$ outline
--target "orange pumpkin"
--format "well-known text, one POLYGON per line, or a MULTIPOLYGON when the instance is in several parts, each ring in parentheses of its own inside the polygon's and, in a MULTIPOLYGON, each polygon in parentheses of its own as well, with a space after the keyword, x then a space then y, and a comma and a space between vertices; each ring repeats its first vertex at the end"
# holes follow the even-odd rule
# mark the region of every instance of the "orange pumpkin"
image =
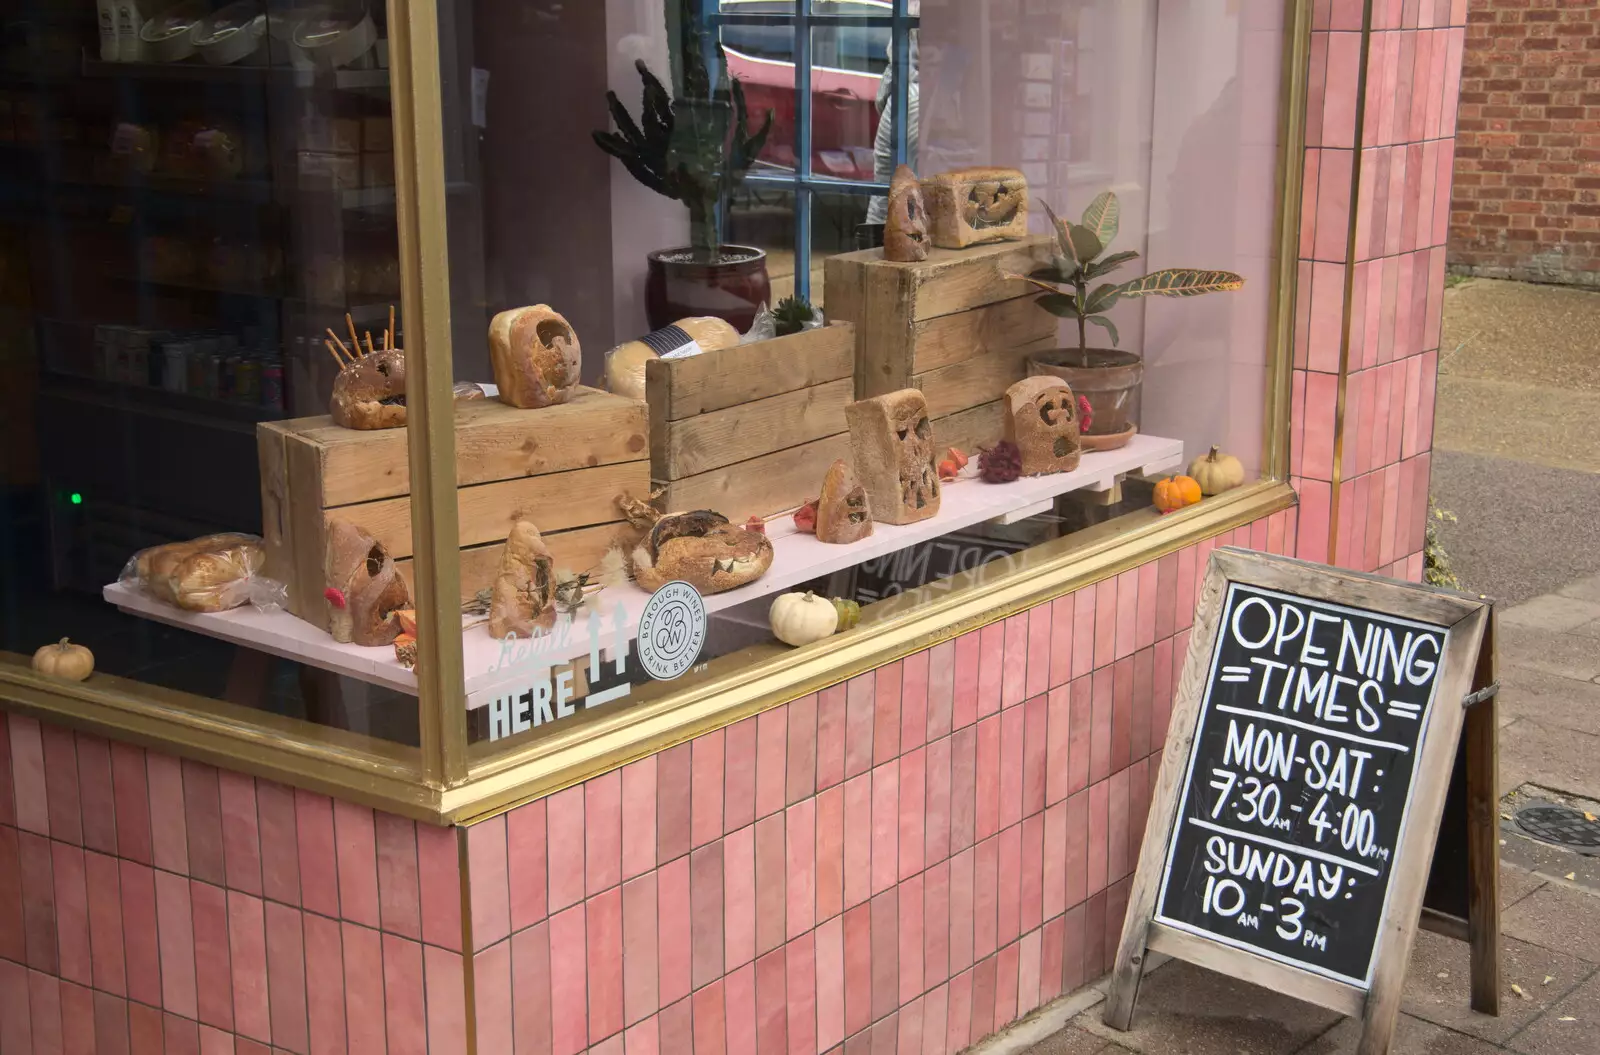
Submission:
POLYGON ((1159 482, 1154 489, 1153 504, 1165 514, 1199 502, 1202 497, 1201 489, 1197 481, 1187 475, 1178 475, 1159 482))

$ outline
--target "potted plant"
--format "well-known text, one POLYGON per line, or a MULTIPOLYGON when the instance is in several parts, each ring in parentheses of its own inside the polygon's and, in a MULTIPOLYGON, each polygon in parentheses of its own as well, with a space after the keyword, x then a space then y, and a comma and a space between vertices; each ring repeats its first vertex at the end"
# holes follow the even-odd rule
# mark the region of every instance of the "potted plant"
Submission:
POLYGON ((1077 224, 1064 222, 1045 204, 1056 235, 1051 266, 1025 276, 1009 274, 1005 277, 1026 281, 1045 290, 1036 302, 1052 314, 1077 321, 1078 346, 1036 353, 1028 357, 1030 373, 1054 375, 1065 379, 1072 391, 1088 400, 1090 423, 1083 438, 1087 449, 1109 449, 1125 445, 1137 429, 1136 410, 1144 363, 1139 355, 1116 349, 1120 335, 1106 312, 1122 299, 1152 296, 1185 297, 1240 289, 1244 279, 1229 270, 1162 269, 1126 282, 1091 284, 1139 257, 1136 251, 1123 251, 1103 256, 1118 232, 1120 206, 1114 194, 1107 190, 1092 201, 1077 224), (1103 328, 1109 337, 1112 348, 1090 348, 1086 332, 1089 322, 1103 328))
POLYGON ((642 60, 635 62, 643 84, 641 119, 636 123, 614 91, 606 94, 616 131, 595 131, 592 138, 600 148, 618 159, 643 186, 683 204, 690 213, 691 245, 653 251, 648 256, 646 307, 650 327, 659 328, 686 316, 720 316, 742 331, 749 330, 759 306, 771 300, 765 252, 753 247, 724 244, 722 237, 731 195, 764 147, 774 116, 769 109, 759 131, 749 133, 745 95, 739 81, 730 77, 722 45, 716 44, 717 78, 713 86, 698 35, 691 30, 693 19, 668 7, 669 34, 675 20, 682 28, 671 66, 675 89, 671 95, 642 60))

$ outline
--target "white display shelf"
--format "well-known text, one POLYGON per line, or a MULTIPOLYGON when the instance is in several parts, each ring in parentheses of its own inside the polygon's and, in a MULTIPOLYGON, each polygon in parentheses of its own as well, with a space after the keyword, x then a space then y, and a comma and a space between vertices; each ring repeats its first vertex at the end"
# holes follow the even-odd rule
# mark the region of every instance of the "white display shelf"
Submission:
MULTIPOLYGON (((709 613, 757 599, 973 525, 996 520, 1010 522, 1047 508, 1056 496, 1077 490, 1106 491, 1127 472, 1154 474, 1182 465, 1183 449, 1179 440, 1137 434, 1123 449, 1085 453, 1078 469, 1068 473, 1020 479, 1000 486, 969 479, 944 487, 939 515, 907 526, 876 524, 872 535, 852 545, 829 545, 796 530, 789 516, 768 523, 776 555, 768 573, 745 587, 704 598, 709 613)), ((104 587, 103 597, 121 610, 409 693, 417 692, 415 675, 398 664, 390 647, 371 648, 335 643, 326 632, 283 611, 261 612, 249 607, 221 613, 184 612, 119 583, 104 587)), ((589 653, 588 614, 580 614, 576 626, 564 615, 551 636, 515 643, 512 663, 501 663, 507 643, 493 639, 481 623, 463 631, 463 645, 468 709, 486 706, 494 697, 524 691, 541 666, 565 663, 589 653)), ((631 641, 649 593, 633 586, 603 590, 592 601, 607 649, 615 638, 619 608, 624 636, 631 641)))

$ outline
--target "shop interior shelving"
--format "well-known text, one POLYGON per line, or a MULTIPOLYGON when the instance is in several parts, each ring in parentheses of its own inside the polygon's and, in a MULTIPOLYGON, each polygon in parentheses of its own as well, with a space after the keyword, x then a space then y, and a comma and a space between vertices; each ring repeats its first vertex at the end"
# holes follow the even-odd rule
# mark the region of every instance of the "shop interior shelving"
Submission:
MULTIPOLYGON (((877 524, 871 536, 851 545, 829 545, 794 530, 792 518, 783 517, 768 524, 776 557, 766 575, 744 587, 704 598, 709 614, 765 597, 904 548, 989 521, 1010 522, 1047 509, 1057 497, 1078 490, 1106 492, 1127 474, 1153 475, 1183 464, 1183 446, 1180 440, 1138 435, 1120 450, 1086 453, 1076 471, 993 485, 970 479, 945 487, 939 515, 911 525, 877 524)), ((396 661, 392 648, 336 644, 324 630, 281 610, 264 612, 248 607, 217 614, 186 613, 125 585, 116 583, 103 587, 104 599, 124 611, 415 695, 416 676, 396 661)), ((505 662, 506 644, 489 636, 486 625, 472 625, 462 633, 468 710, 479 708, 512 691, 523 692, 539 672, 589 653, 588 613, 580 613, 574 626, 572 616, 561 616, 552 634, 517 646, 511 663, 505 662)), ((603 589, 590 604, 608 646, 619 631, 629 641, 636 637, 639 617, 649 594, 636 586, 603 589)))

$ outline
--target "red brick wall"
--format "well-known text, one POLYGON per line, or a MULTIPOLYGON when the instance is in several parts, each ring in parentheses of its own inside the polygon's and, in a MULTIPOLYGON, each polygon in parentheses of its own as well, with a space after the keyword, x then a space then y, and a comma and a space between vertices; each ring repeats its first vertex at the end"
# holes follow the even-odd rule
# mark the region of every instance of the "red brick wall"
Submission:
POLYGON ((1600 286, 1600 4, 1592 0, 1470 0, 1462 80, 1448 259, 1452 268, 1479 275, 1600 286))

